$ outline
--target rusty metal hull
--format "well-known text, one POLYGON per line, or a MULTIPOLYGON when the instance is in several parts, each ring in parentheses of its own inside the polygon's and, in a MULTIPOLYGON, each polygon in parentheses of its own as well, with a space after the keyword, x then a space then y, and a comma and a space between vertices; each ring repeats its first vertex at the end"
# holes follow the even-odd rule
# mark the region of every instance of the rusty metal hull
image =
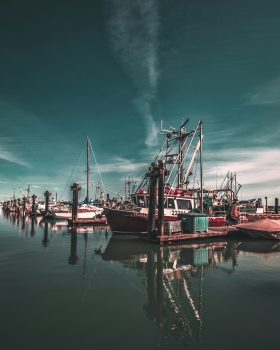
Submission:
POLYGON ((134 234, 147 233, 148 221, 148 215, 139 213, 134 211, 130 211, 114 209, 108 209, 108 207, 105 211, 105 215, 109 224, 111 228, 112 232, 116 233, 127 234, 134 234))

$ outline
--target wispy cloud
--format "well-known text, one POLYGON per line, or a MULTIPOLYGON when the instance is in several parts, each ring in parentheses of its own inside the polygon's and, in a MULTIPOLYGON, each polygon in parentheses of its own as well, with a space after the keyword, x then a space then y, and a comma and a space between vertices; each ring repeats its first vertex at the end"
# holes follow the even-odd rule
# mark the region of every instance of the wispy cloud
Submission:
POLYGON ((210 152, 206 152, 205 157, 205 180, 208 186, 214 186, 216 181, 217 169, 220 175, 219 182, 224 177, 229 170, 237 173, 238 181, 243 187, 243 193, 247 196, 263 196, 267 195, 276 196, 280 189, 280 165, 277 159, 280 159, 280 149, 274 148, 232 148, 210 152))
POLYGON ((101 174, 108 173, 123 173, 130 174, 134 173, 135 174, 139 174, 139 171, 143 171, 143 169, 147 168, 147 164, 143 162, 138 162, 124 158, 118 157, 114 157, 110 162, 110 163, 103 164, 99 164, 99 167, 101 174))
POLYGON ((108 22, 108 27, 111 43, 116 54, 122 65, 133 81, 138 92, 137 96, 133 101, 136 107, 145 120, 147 131, 146 142, 147 146, 154 146, 157 142, 157 136, 158 132, 153 115, 153 104, 155 103, 159 78, 158 45, 158 39, 160 23, 158 5, 158 0, 109 0, 112 6, 111 16, 108 22))
POLYGON ((26 166, 28 167, 29 165, 28 163, 22 160, 12 153, 12 152, 5 149, 4 148, 4 147, 0 145, 0 159, 19 165, 26 166))
POLYGON ((278 77, 270 81, 269 81, 262 85, 255 88, 251 93, 246 96, 246 104, 259 105, 271 105, 280 104, 280 76, 278 76, 278 77))

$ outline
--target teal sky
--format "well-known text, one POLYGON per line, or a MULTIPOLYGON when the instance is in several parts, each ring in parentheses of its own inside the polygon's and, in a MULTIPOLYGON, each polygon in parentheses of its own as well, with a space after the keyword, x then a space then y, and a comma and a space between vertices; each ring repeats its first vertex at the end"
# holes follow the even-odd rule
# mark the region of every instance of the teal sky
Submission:
MULTIPOLYGON (((123 178, 127 175, 141 175, 158 148, 162 137, 157 133, 162 119, 164 127, 177 126, 183 118, 190 117, 190 128, 200 119, 204 121, 205 143, 205 184, 210 186, 221 180, 228 170, 236 171, 242 187, 242 198, 247 198, 267 195, 272 198, 280 195, 279 137, 280 117, 280 5, 278 1, 240 0, 233 1, 219 0, 188 0, 184 1, 160 0, 47 1, 10 0, 1 2, 0 13, 1 52, 0 59, 0 199, 10 197, 14 187, 18 193, 30 183, 35 193, 40 195, 47 189, 67 197, 68 187, 72 181, 84 181, 84 156, 77 162, 86 134, 90 136, 106 187, 117 192, 123 190, 123 178)), ((92 166, 92 183, 98 182, 97 169, 92 166)))

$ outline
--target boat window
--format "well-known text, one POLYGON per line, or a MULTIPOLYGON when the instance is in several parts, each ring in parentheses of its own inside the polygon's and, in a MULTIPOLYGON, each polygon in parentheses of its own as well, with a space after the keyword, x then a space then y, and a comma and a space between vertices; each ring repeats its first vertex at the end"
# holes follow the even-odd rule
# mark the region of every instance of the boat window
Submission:
POLYGON ((145 207, 145 200, 144 196, 137 196, 138 206, 143 207, 145 207))
POLYGON ((165 200, 164 207, 165 208, 171 209, 175 209, 175 205, 174 200, 173 198, 167 198, 169 199, 165 200))
POLYGON ((191 210, 192 208, 192 204, 190 200, 178 199, 177 198, 177 203, 178 209, 182 209, 191 210))

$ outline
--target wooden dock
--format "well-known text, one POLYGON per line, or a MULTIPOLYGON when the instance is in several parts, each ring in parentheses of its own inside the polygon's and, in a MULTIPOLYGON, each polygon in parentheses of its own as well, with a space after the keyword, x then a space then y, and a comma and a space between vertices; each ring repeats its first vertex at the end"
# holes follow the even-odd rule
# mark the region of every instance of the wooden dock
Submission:
POLYGON ((140 235, 140 238, 150 242, 162 244, 169 243, 174 243, 180 241, 186 241, 199 240, 217 238, 221 238, 230 237, 232 232, 237 231, 236 227, 231 226, 227 226, 229 227, 221 227, 213 229, 209 229, 207 232, 203 232, 185 233, 181 232, 175 233, 168 235, 156 235, 153 239, 149 239, 147 234, 144 234, 140 235))
POLYGON ((107 225, 107 219, 104 217, 100 218, 96 218, 82 219, 77 219, 73 221, 72 219, 68 219, 68 226, 73 227, 73 226, 77 226, 96 225, 107 225))

